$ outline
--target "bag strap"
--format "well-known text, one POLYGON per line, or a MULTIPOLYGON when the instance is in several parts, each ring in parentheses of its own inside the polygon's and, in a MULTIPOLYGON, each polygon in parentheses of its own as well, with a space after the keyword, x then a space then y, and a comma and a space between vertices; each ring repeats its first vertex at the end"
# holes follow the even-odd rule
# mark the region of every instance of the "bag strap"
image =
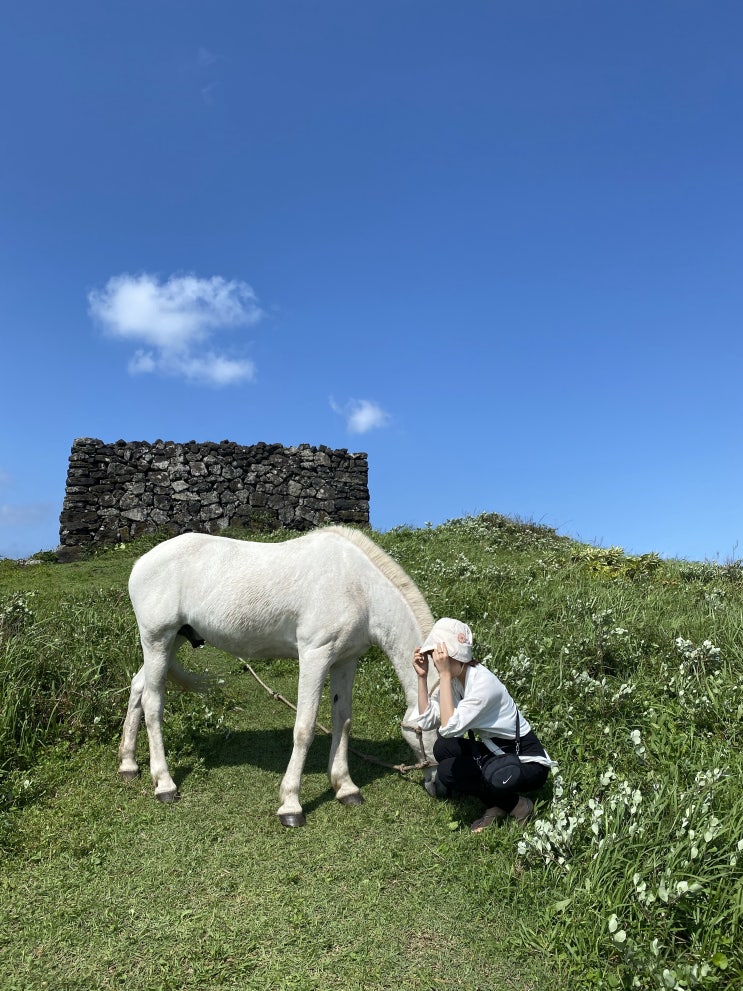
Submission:
MULTIPOLYGON (((518 708, 516 710, 516 723, 515 746, 515 755, 520 758, 520 743, 521 739, 520 732, 520 714, 518 708)), ((471 728, 467 733, 470 744, 474 746, 477 741, 474 731, 471 728)))

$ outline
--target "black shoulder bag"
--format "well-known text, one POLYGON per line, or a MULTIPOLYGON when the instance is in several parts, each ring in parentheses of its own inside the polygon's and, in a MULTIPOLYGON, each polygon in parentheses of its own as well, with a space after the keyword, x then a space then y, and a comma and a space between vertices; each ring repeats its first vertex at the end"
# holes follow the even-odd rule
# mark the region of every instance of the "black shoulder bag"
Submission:
POLYGON ((474 733, 471 729, 468 734, 473 749, 474 758, 487 784, 496 789, 516 789, 521 779, 522 767, 519 756, 520 750, 520 717, 517 709, 516 722, 515 753, 502 752, 500 755, 489 752, 485 755, 477 755, 476 750, 476 741, 474 733))

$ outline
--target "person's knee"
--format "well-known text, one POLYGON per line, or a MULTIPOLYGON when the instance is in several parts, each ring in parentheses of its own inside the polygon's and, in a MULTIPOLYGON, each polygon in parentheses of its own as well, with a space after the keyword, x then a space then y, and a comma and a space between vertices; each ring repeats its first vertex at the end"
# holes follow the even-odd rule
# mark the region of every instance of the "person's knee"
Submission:
POLYGON ((444 788, 448 790, 454 786, 455 778, 453 771, 454 762, 452 758, 439 761, 437 771, 436 780, 444 788))
POLYGON ((433 753, 435 760, 440 764, 444 761, 453 758, 450 749, 449 742, 442 737, 438 736, 434 742, 433 753))
POLYGON ((525 792, 530 792, 538 790, 544 786, 549 776, 549 772, 547 768, 543 766, 537 766, 526 775, 520 786, 520 791, 525 792))

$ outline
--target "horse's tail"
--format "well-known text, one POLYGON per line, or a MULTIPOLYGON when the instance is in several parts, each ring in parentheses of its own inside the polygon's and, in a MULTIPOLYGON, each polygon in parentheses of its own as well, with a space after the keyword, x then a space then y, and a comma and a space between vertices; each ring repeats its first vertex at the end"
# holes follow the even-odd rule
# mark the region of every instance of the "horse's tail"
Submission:
POLYGON ((204 694, 217 687, 219 680, 216 676, 207 674, 197 674, 189 671, 184 668, 174 660, 171 660, 168 669, 168 678, 184 691, 200 693, 204 694))

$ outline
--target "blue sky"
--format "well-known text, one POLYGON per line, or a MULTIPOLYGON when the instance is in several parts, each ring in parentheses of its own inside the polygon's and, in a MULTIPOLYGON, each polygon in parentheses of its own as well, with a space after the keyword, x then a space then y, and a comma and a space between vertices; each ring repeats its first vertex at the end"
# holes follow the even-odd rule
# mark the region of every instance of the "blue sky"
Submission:
POLYGON ((0 317, 3 333, 0 421, 0 556, 17 557, 56 547, 69 453, 74 438, 305 443, 369 453, 372 526, 381 530, 491 511, 541 522, 586 542, 697 560, 743 557, 741 419, 743 7, 737 2, 528 0, 376 0, 368 3, 283 0, 13 0, 3 8, 0 185, 0 317))

